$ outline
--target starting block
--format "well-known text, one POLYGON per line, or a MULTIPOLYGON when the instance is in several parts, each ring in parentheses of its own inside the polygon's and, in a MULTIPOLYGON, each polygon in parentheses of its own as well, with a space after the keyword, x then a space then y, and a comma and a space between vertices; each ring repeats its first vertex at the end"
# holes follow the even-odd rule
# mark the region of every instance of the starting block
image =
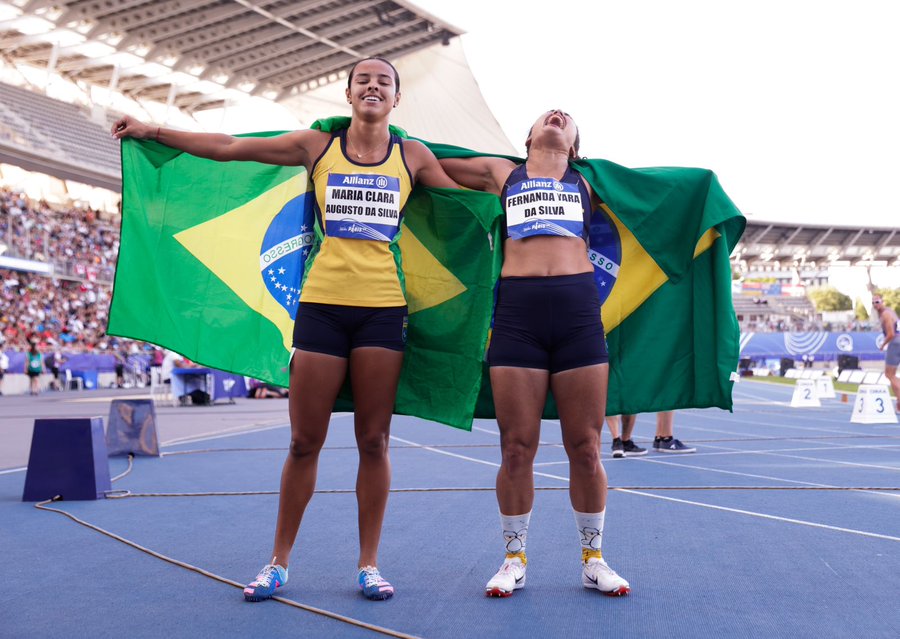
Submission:
POLYGON ((820 407, 821 405, 817 392, 815 380, 809 379, 797 379, 791 402, 791 407, 820 407))
POLYGON ((817 394, 820 399, 832 399, 836 398, 836 395, 833 382, 830 375, 825 375, 815 379, 816 389, 817 394))
POLYGON ((22 501, 44 501, 58 495, 67 500, 91 500, 105 498, 107 491, 112 490, 107 453, 101 417, 92 418, 40 419, 35 421, 22 501))
POLYGON ((156 426, 155 406, 151 399, 124 400, 117 399, 111 402, 106 437, 106 444, 109 456, 131 454, 159 457, 159 450, 156 426))
POLYGON ((894 408, 894 400, 890 395, 888 387, 883 385, 871 385, 861 384, 857 390, 856 400, 851 418, 851 423, 873 424, 888 423, 897 424, 898 420, 894 408))

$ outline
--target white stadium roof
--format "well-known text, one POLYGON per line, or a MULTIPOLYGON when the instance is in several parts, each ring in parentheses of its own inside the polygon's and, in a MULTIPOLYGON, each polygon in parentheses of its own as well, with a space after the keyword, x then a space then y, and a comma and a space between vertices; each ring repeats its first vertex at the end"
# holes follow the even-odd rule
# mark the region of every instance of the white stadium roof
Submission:
MULTIPOLYGON (((404 1, 374 0, 17 0, 0 2, 0 65, 10 69, 32 69, 30 75, 21 72, 22 88, 0 87, 4 100, 0 107, 0 161, 113 190, 119 188, 118 151, 104 136, 104 107, 123 103, 108 97, 114 94, 144 106, 140 118, 185 128, 203 128, 188 117, 221 108, 252 111, 261 99, 279 103, 303 127, 320 117, 350 114, 343 94, 348 69, 361 58, 379 54, 395 63, 401 75, 402 101, 392 120, 417 137, 499 153, 516 153, 484 101, 457 37, 462 31, 404 1), (47 97, 51 83, 33 82, 35 69, 68 81, 87 108, 69 107, 47 97)), ((242 131, 271 129, 268 119, 256 117, 242 131)))
POLYGON ((356 60, 376 54, 394 60, 462 34, 458 29, 405 2, 386 0, 18 0, 0 3, 0 48, 9 59, 48 68, 74 81, 113 87, 133 98, 161 101, 173 100, 178 107, 190 111, 221 106, 226 89, 278 100, 339 80, 356 60))
POLYGON ((752 221, 748 221, 744 234, 732 253, 732 260, 748 266, 757 266, 771 264, 824 267, 830 265, 869 266, 875 265, 900 266, 900 227, 874 227, 819 225, 752 221))

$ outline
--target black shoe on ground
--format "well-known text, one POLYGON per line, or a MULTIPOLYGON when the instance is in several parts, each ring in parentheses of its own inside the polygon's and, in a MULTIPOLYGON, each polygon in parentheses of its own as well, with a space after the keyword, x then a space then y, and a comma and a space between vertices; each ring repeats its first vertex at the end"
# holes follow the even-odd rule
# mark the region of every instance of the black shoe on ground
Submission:
POLYGON ((641 456, 647 454, 647 449, 636 445, 632 440, 624 440, 622 443, 624 451, 624 455, 627 457, 636 456, 641 456))
POLYGON ((625 458, 625 452, 621 438, 614 438, 611 448, 612 450, 612 458, 625 458))
POLYGON ((662 453, 692 453, 696 452, 696 448, 687 446, 681 442, 681 441, 670 436, 665 438, 655 437, 653 447, 655 451, 662 453))

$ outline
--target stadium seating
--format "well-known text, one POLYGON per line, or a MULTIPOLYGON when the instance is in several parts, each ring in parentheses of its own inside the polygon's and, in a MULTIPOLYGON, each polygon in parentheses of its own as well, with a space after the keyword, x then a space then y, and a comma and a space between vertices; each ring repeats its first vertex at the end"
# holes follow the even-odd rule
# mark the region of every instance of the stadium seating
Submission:
POLYGON ((111 173, 118 173, 120 168, 118 143, 110 137, 104 127, 88 118, 78 106, 61 102, 15 86, 0 83, 0 120, 11 133, 7 140, 20 146, 27 144, 29 150, 52 156, 77 164, 101 169, 111 173), (15 135, 19 130, 22 135, 15 135))

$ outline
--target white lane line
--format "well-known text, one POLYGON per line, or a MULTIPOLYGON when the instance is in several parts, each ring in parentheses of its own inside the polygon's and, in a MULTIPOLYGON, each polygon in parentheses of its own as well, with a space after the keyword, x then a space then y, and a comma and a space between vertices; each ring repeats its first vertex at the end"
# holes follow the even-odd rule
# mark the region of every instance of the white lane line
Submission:
POLYGON ((751 511, 726 507, 688 500, 620 488, 617 492, 629 493, 662 500, 692 505, 765 519, 847 533, 874 538, 900 542, 900 537, 841 527, 834 526, 803 520, 789 518, 751 511))
POLYGON ((9 474, 17 472, 21 472, 27 470, 27 467, 22 467, 18 468, 13 468, 0 471, 0 475, 7 474, 9 474))
MULTIPOLYGON (((168 446, 185 443, 193 443, 237 436, 245 434, 254 433, 285 427, 289 427, 289 423, 283 419, 279 418, 256 423, 263 427, 252 429, 246 429, 248 425, 241 425, 222 430, 211 431, 169 440, 161 443, 160 446, 168 446)), ((343 413, 334 413, 331 420, 346 418, 354 414, 345 412, 343 413)))
POLYGON ((723 474, 788 483, 808 486, 834 488, 833 485, 787 479, 778 477, 712 468, 682 463, 678 463, 652 458, 639 457, 641 458, 635 458, 638 462, 664 465, 723 474))
MULTIPOLYGON (((892 449, 900 448, 900 444, 864 445, 842 446, 838 444, 833 445, 829 442, 822 442, 822 446, 816 447, 791 448, 781 449, 771 449, 767 450, 763 449, 751 450, 733 448, 720 452, 699 452, 691 455, 691 458, 723 456, 731 456, 745 454, 780 453, 786 453, 816 451, 829 451, 860 449, 871 450, 885 450, 888 452, 897 452, 892 449), (827 443, 830 447, 824 447, 827 443)), ((704 447, 713 447, 713 445, 705 442, 697 445, 704 447)), ((720 446, 714 446, 718 448, 724 448, 720 446)))
MULTIPOLYGON (((894 466, 886 466, 875 464, 870 464, 828 459, 813 457, 787 454, 776 451, 743 451, 751 454, 768 456, 781 457, 830 464, 895 471, 900 471, 900 467, 894 466)), ((720 446, 711 444, 706 444, 706 447, 728 451, 740 451, 732 447, 720 446)), ((837 449, 830 448, 829 451, 837 449)))
MULTIPOLYGON (((815 432, 825 434, 859 435, 859 431, 831 429, 832 428, 799 426, 781 423, 773 423, 753 420, 741 419, 740 425, 752 425, 778 429, 780 431, 786 429, 790 429, 815 432)), ((677 429, 686 428, 696 430, 704 430, 710 432, 714 432, 725 433, 734 435, 735 431, 729 431, 707 428, 679 423, 677 429)), ((717 419, 717 417, 700 413, 691 413, 689 417, 700 417, 710 419, 717 419)))
MULTIPOLYGON (((757 400, 768 401, 773 401, 770 396, 756 394, 748 392, 747 388, 742 385, 738 386, 735 386, 735 396, 746 397, 757 400)), ((771 385, 780 389, 784 389, 784 394, 791 394, 787 392, 794 389, 790 386, 777 384, 779 385, 771 385)))
MULTIPOLYGON (((475 430, 493 435, 499 437, 500 435, 499 431, 495 430, 486 429, 478 426, 473 426, 473 430, 475 430)), ((539 445, 544 445, 563 446, 561 444, 539 440, 539 445)), ((547 420, 542 420, 542 425, 547 420)))
POLYGON ((163 447, 179 444, 200 442, 232 437, 245 434, 261 432, 278 428, 289 427, 283 420, 271 420, 279 423, 276 425, 264 426, 257 428, 247 429, 246 425, 239 426, 223 430, 205 432, 194 435, 171 439, 161 443, 160 446, 163 447))
MULTIPOLYGON (((390 439, 412 446, 433 452, 439 454, 497 468, 501 467, 499 463, 487 461, 472 457, 455 453, 442 449, 438 449, 392 435, 391 434, 390 439)), ((570 481, 567 477, 534 471, 534 475, 559 480, 567 483, 570 481)))
MULTIPOLYGON (((616 489, 617 492, 628 493, 668 501, 750 516, 759 518, 853 534, 868 537, 896 541, 900 541, 900 537, 896 537, 854 529, 839 527, 803 520, 788 518, 751 511, 725 507, 717 505, 642 492, 628 489, 616 489)), ((434 448, 391 435, 391 439, 432 452, 460 459, 499 468, 499 464, 434 448)), ((568 483, 569 478, 535 471, 534 475, 560 480, 568 483)), ((824 484, 815 484, 782 479, 778 481, 828 487, 824 484)), ((657 460, 638 459, 644 462, 677 465, 657 460)), ((744 473, 725 471, 718 471, 733 474, 743 475, 744 473)), ((715 470, 700 467, 701 470, 715 470)), ((765 476, 746 475, 753 477, 763 477, 765 476)))

